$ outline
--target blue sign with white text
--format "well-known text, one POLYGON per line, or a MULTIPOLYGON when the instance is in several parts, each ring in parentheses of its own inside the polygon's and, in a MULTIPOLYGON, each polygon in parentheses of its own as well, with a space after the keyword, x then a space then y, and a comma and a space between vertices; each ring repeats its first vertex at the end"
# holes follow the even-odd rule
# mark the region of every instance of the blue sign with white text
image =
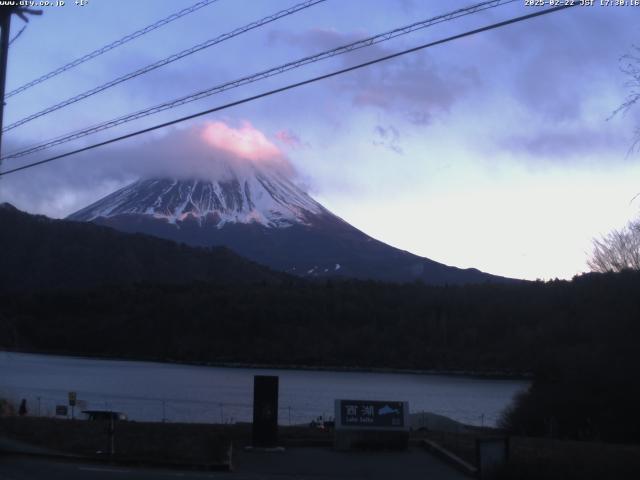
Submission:
POLYGON ((404 402, 392 401, 388 402, 384 401, 341 400, 340 400, 341 423, 343 426, 372 427, 404 427, 405 421, 404 406, 404 402))

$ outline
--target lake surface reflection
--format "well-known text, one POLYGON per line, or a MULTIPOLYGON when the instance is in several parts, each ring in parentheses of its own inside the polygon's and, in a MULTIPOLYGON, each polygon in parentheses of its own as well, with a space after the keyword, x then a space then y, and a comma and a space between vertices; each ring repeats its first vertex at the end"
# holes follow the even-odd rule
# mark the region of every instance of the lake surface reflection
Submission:
POLYGON ((221 422, 250 421, 252 416, 253 375, 278 375, 280 379, 280 402, 279 423, 284 424, 307 423, 318 416, 333 416, 333 402, 335 398, 408 401, 411 412, 426 411, 446 416, 465 424, 494 426, 502 410, 509 405, 515 394, 527 388, 530 382, 519 380, 500 380, 441 375, 319 371, 189 366, 148 362, 108 360, 0 352, 0 396, 16 402, 26 398, 29 415, 54 416, 56 405, 66 405, 68 391, 76 391, 79 403, 74 412, 79 416, 81 410, 106 408, 126 413, 131 420, 150 421, 221 422))

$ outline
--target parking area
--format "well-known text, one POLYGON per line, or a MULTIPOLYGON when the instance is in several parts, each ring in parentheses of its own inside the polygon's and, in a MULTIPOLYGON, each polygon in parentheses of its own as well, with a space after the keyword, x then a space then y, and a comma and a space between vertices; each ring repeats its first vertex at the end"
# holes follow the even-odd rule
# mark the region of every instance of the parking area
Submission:
POLYGON ((408 452, 337 452, 329 448, 300 447, 287 449, 281 452, 238 452, 233 472, 208 472, 170 469, 162 470, 155 468, 131 467, 15 455, 3 455, 0 459, 0 480, 83 480, 87 479, 108 480, 145 480, 181 477, 197 479, 208 478, 235 480, 280 480, 287 479, 306 480, 327 480, 331 479, 368 480, 399 478, 406 480, 430 478, 441 480, 460 480, 468 478, 419 447, 412 447, 408 452))
POLYGON ((280 479, 287 478, 320 480, 337 479, 381 479, 401 478, 406 480, 432 478, 442 480, 455 480, 469 478, 416 445, 405 452, 381 451, 337 452, 330 448, 289 448, 282 452, 269 453, 253 452, 243 452, 237 455, 238 459, 235 472, 238 477, 249 479, 280 479))

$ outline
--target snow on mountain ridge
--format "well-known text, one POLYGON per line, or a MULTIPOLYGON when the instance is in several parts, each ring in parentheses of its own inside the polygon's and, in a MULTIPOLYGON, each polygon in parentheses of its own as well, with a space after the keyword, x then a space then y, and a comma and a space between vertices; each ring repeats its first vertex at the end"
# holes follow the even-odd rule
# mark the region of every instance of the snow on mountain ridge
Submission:
POLYGON ((286 227, 295 224, 308 224, 308 215, 316 215, 327 211, 323 207, 278 171, 267 172, 253 168, 251 172, 241 174, 233 171, 223 179, 212 180, 192 179, 177 180, 160 178, 140 180, 115 192, 70 216, 71 220, 91 221, 101 217, 107 218, 125 214, 142 214, 164 219, 170 223, 175 223, 191 217, 199 222, 214 220, 220 229, 227 223, 256 223, 269 227, 286 227))

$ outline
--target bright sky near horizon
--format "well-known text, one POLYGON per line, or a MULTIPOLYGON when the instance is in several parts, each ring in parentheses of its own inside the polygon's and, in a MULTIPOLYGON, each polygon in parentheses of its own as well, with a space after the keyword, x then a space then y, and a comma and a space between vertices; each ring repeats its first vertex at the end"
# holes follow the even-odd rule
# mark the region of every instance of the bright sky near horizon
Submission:
MULTIPOLYGON (((435 47, 365 69, 237 107, 161 131, 1 178, 0 199, 28 211, 61 218, 143 175, 153 175, 154 142, 182 130, 209 125, 208 141, 223 149, 233 140, 247 148, 277 149, 297 171, 297 180, 331 211, 368 234, 394 246, 453 266, 477 268, 495 274, 528 279, 569 278, 585 270, 592 238, 623 225, 640 210, 640 155, 628 152, 640 121, 640 108, 608 119, 630 91, 620 61, 640 39, 640 7, 595 7, 577 7, 435 47)), ((473 1, 409 0, 328 0, 120 85, 5 133, 3 153, 311 54, 466 6, 473 1)), ((7 100, 5 125, 114 78, 297 3, 293 0, 221 0, 7 100)), ((196 2, 192 0, 90 0, 82 8, 67 0, 65 7, 46 7, 41 17, 34 17, 10 48, 7 92, 76 58, 196 2)), ((133 130, 218 105, 299 80, 532 11, 523 1, 441 24, 371 47, 220 94, 29 157, 3 163, 6 169, 133 130)), ((23 27, 20 19, 13 18, 12 33, 23 27)))

